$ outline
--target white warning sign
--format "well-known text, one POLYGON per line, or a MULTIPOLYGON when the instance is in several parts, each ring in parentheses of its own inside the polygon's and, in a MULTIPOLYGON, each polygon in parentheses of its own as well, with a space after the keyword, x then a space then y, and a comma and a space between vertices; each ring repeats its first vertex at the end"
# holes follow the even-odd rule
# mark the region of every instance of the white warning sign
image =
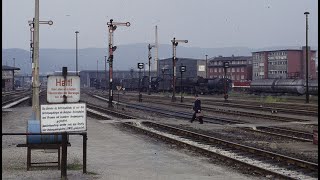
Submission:
POLYGON ((73 104, 53 104, 41 105, 41 120, 40 125, 41 129, 41 133, 60 132, 81 131, 85 131, 87 130, 86 115, 86 104, 84 103, 77 103, 73 104))
POLYGON ((48 76, 47 89, 47 102, 52 103, 62 103, 64 100, 63 96, 65 95, 67 99, 66 103, 72 103, 79 102, 80 98, 80 77, 78 76, 67 76, 66 79, 62 76, 48 76))

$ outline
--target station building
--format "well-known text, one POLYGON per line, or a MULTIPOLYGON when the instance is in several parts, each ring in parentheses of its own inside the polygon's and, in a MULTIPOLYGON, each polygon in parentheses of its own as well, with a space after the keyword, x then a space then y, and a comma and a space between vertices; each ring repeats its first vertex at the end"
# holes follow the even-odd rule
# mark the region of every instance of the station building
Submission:
MULTIPOLYGON (((262 51, 252 52, 252 57, 253 69, 252 80, 259 79, 270 79, 277 78, 290 79, 294 78, 301 79, 306 79, 306 48, 304 45, 301 49, 290 49, 267 51, 262 51)), ((315 62, 316 56, 316 50, 310 50, 310 46, 309 49, 308 68, 309 74, 309 79, 317 79, 315 62)))
POLYGON ((9 91, 15 90, 14 89, 15 87, 14 86, 15 70, 20 70, 20 68, 8 66, 2 66, 2 92, 9 91))
POLYGON ((250 56, 233 56, 233 55, 229 57, 218 56, 218 57, 209 58, 208 61, 208 77, 211 78, 220 78, 224 77, 224 70, 223 63, 225 62, 229 62, 229 68, 227 68, 226 77, 230 79, 234 82, 236 82, 247 81, 252 80, 252 57, 250 56))

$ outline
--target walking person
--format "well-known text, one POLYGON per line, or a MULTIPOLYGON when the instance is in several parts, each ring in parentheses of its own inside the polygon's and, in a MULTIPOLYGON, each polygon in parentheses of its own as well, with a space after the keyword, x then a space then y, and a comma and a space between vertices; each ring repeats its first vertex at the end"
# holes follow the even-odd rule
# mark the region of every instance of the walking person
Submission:
POLYGON ((192 118, 190 122, 192 123, 196 118, 197 116, 198 118, 198 119, 201 125, 202 123, 203 125, 203 121, 202 117, 203 118, 201 114, 202 114, 201 109, 201 101, 200 101, 198 96, 196 93, 195 98, 196 99, 193 106, 194 113, 192 118))

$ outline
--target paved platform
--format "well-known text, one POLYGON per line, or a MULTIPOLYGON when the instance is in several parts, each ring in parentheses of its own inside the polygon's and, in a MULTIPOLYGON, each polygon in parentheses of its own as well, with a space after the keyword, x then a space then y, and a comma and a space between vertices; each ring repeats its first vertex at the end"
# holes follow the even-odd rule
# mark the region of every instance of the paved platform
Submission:
MULTIPOLYGON (((236 180, 261 179, 240 174, 229 168, 209 163, 206 158, 194 156, 188 151, 173 149, 168 145, 151 140, 143 135, 132 133, 128 131, 120 130, 115 124, 119 123, 118 121, 102 120, 97 120, 89 117, 87 118, 88 136, 88 151, 87 168, 88 174, 82 175, 82 136, 70 136, 70 142, 72 146, 68 148, 68 164, 72 170, 68 170, 68 179, 128 179, 132 180, 149 179, 201 179, 205 180, 220 179, 236 180)), ((12 137, 2 137, 2 179, 60 179, 60 172, 57 168, 45 169, 34 169, 31 171, 26 172, 26 148, 17 148, 15 144, 25 143, 26 138, 16 136, 12 137)), ((12 112, 2 112, 2 132, 26 132, 27 121, 31 115, 31 107, 15 107, 12 112)), ((56 159, 56 153, 52 153, 41 150, 33 153, 33 160, 56 159)))

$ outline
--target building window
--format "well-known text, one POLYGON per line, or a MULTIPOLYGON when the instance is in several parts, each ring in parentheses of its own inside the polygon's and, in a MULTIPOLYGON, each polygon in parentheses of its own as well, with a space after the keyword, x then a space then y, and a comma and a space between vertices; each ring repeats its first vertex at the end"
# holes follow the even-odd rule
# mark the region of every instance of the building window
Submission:
POLYGON ((235 72, 235 68, 232 68, 232 72, 235 72))
POLYGON ((244 78, 244 75, 241 75, 241 80, 245 79, 244 78))
POLYGON ((236 75, 236 80, 240 80, 240 76, 238 75, 236 75))
POLYGON ((217 68, 214 68, 214 72, 217 72, 217 68))
POLYGON ((218 69, 218 72, 220 72, 220 68, 216 68, 218 69))
POLYGON ((230 68, 227 68, 227 72, 230 72, 230 68))
POLYGON ((244 67, 242 67, 241 70, 241 72, 244 72, 244 67))

